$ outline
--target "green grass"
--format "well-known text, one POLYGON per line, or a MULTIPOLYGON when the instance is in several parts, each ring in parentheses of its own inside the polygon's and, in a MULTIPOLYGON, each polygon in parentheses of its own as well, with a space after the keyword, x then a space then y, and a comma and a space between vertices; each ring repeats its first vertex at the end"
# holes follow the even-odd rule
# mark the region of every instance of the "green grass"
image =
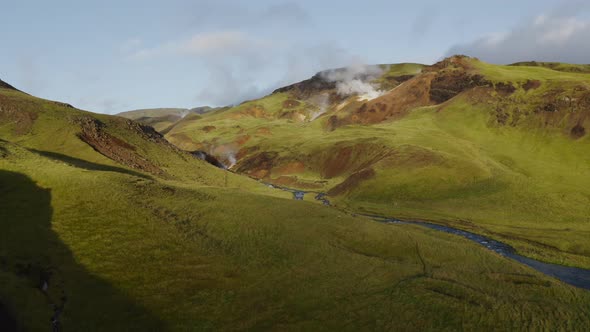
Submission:
POLYGON ((462 239, 413 226, 386 225, 351 216, 316 204, 258 195, 236 189, 214 188, 151 180, 119 172, 83 169, 51 160, 9 143, 1 143, 8 155, 0 160, 2 240, 0 254, 9 263, 0 272, 0 298, 27 331, 48 329, 50 312, 47 299, 36 287, 38 271, 51 267, 50 299, 59 299, 62 291, 68 296, 62 318, 64 330, 230 330, 239 329, 320 330, 397 329, 410 330, 505 329, 582 329, 590 324, 588 293, 562 284, 462 239), (32 265, 30 272, 18 274, 13 265, 32 265))
POLYGON ((525 81, 529 79, 564 81, 575 81, 588 83, 589 72, 567 71, 562 72, 545 67, 525 66, 512 66, 494 65, 478 61, 472 61, 472 63, 476 69, 489 79, 496 81, 525 81))
POLYGON ((420 218, 456 223, 480 232, 485 232, 512 244, 524 254, 549 261, 588 267, 590 253, 587 241, 590 210, 588 203, 589 193, 590 170, 583 166, 589 164, 587 142, 572 143, 568 137, 523 132, 514 128, 490 128, 485 125, 485 112, 468 105, 458 104, 439 113, 429 110, 424 110, 398 122, 388 124, 390 132, 404 132, 406 135, 396 135, 396 143, 400 145, 421 146, 439 157, 438 162, 425 165, 405 164, 379 167, 377 177, 366 182, 348 197, 343 199, 346 205, 355 209, 366 209, 408 218, 420 218), (459 221, 469 221, 468 226, 459 221))
MULTIPOLYGON (((283 103, 291 97, 282 93, 180 122, 166 136, 194 148, 204 143, 263 151, 278 152, 277 165, 300 160, 307 166, 298 179, 316 183, 325 191, 339 184, 357 169, 372 167, 376 175, 332 200, 338 209, 324 207, 316 202, 291 200, 291 193, 271 189, 254 180, 214 168, 179 151, 142 137, 120 118, 84 112, 1 88, 0 94, 0 305, 26 330, 50 329, 51 303, 61 303, 62 292, 67 298, 61 319, 65 331, 172 330, 433 330, 586 330, 590 325, 590 293, 547 277, 462 238, 411 225, 386 225, 344 212, 350 210, 446 223, 503 240, 525 255, 562 264, 590 267, 589 223, 590 181, 589 137, 574 140, 566 134, 569 118, 549 118, 551 125, 541 127, 534 115, 513 126, 495 123, 497 103, 504 104, 511 120, 520 108, 531 113, 556 84, 569 88, 587 83, 588 77, 541 68, 497 67, 475 63, 476 69, 495 82, 524 82, 533 76, 543 82, 536 91, 519 90, 509 98, 464 94, 443 105, 417 108, 401 119, 368 126, 351 125, 326 132, 323 118, 309 123, 280 118, 283 103), (102 120, 107 133, 133 146, 137 154, 165 170, 165 175, 156 176, 117 163, 100 154, 77 138, 80 129, 74 120, 81 115, 102 120), (30 127, 11 111, 35 113, 30 127), (242 113, 259 105, 268 116, 257 117, 242 113), (51 274, 47 295, 39 290, 40 278, 51 274), (251 135, 242 146, 235 145, 237 137, 251 135), (348 154, 352 157, 333 160, 335 156, 348 154), (213 131, 203 131, 203 126, 215 126, 213 131)), ((300 111, 310 111, 304 101, 300 111)), ((273 168, 271 178, 280 175, 273 168)))

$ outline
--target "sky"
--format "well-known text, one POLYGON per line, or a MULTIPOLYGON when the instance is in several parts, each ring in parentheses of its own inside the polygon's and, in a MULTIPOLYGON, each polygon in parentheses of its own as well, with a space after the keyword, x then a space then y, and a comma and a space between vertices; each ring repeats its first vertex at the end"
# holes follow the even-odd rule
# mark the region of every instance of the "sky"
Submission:
POLYGON ((467 54, 488 62, 504 64, 527 60, 590 63, 590 0, 506 0, 484 1, 460 0, 434 1, 427 0, 393 1, 302 0, 298 1, 166 0, 73 1, 61 0, 0 0, 0 78, 26 92, 44 98, 66 102, 85 110, 111 114, 134 109, 164 107, 224 106, 263 96, 282 86, 308 78, 320 70, 362 64, 413 62, 432 64, 451 54, 467 54))

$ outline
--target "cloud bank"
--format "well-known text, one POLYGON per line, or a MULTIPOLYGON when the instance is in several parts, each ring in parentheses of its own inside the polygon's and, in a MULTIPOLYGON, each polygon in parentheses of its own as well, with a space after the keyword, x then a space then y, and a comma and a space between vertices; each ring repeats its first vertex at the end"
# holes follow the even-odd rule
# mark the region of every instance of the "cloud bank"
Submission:
MULTIPOLYGON (((179 60, 202 68, 198 75, 206 78, 206 84, 195 92, 195 103, 216 106, 234 105, 244 101, 261 97, 271 92, 278 87, 306 79, 321 70, 346 66, 352 63, 360 62, 359 58, 341 48, 338 43, 327 40, 311 43, 306 36, 314 24, 310 16, 301 6, 290 2, 272 5, 260 11, 255 11, 240 7, 228 9, 215 3, 211 2, 199 5, 201 9, 194 20, 199 31, 149 47, 132 40, 126 46, 129 51, 126 59, 130 61, 147 63, 165 58, 172 62, 179 60), (216 17, 219 21, 232 22, 221 27, 210 21, 211 16, 216 17), (203 14, 203 8, 207 8, 208 15, 203 14), (232 19, 221 19, 227 17, 232 19)), ((350 89, 368 91, 370 87, 357 85, 350 89)))
POLYGON ((590 21, 577 16, 574 12, 587 8, 585 4, 577 7, 569 5, 561 7, 547 14, 540 15, 507 32, 493 34, 470 43, 454 46, 447 52, 447 56, 455 54, 464 54, 480 58, 481 60, 493 63, 506 64, 527 60, 578 63, 590 63, 590 21))

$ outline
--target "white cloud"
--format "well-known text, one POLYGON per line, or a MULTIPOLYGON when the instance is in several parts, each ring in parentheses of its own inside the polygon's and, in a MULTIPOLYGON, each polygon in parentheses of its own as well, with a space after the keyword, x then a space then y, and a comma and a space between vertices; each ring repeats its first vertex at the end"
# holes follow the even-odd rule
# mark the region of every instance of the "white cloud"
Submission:
POLYGON ((477 57, 485 61, 496 63, 509 63, 532 60, 541 61, 553 61, 575 63, 590 63, 590 22, 576 16, 569 11, 555 11, 548 14, 538 16, 530 20, 506 33, 493 34, 467 44, 453 46, 446 55, 459 54, 465 54, 477 57))
POLYGON ((201 55, 216 54, 239 50, 250 47, 252 43, 256 43, 257 42, 239 31, 222 31, 220 32, 216 32, 196 35, 189 39, 189 40, 178 45, 178 51, 187 54, 201 55))
POLYGON ((136 50, 127 57, 134 60, 144 60, 156 57, 176 55, 184 55, 208 57, 229 56, 235 54, 239 55, 245 52, 250 52, 271 46, 271 42, 265 40, 255 38, 243 32, 230 30, 231 31, 216 31, 196 34, 186 39, 176 41, 168 42, 152 48, 145 48, 136 50))
POLYGON ((152 47, 146 47, 144 43, 128 43, 135 48, 125 56, 128 61, 142 63, 156 63, 179 61, 190 70, 198 70, 195 86, 200 84, 199 80, 205 79, 205 83, 195 94, 195 103, 216 106, 223 106, 261 97, 279 87, 308 78, 320 70, 349 65, 355 58, 337 44, 325 40, 311 44, 306 35, 314 24, 306 10, 295 2, 280 3, 256 10, 237 3, 230 5, 224 0, 198 2, 194 10, 188 10, 180 16, 180 21, 191 22, 191 27, 186 27, 185 31, 206 31, 180 38, 171 38, 152 47))
POLYGON ((540 38, 540 42, 545 43, 556 43, 554 44, 565 43, 578 33, 584 33, 589 31, 583 31, 588 29, 588 23, 575 18, 557 18, 551 19, 544 18, 542 23, 537 25, 545 31, 540 38))

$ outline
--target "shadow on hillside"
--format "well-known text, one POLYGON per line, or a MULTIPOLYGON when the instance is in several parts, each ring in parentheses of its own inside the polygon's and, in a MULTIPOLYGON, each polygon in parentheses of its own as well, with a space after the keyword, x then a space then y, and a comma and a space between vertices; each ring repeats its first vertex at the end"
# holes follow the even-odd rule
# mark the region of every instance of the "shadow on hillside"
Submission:
POLYGON ((17 331, 17 327, 16 322, 12 314, 0 303, 0 330, 3 331, 17 331))
POLYGON ((58 153, 33 149, 28 150, 43 156, 54 160, 61 161, 74 166, 80 168, 88 170, 99 171, 116 172, 135 176, 147 179, 152 179, 151 177, 145 174, 131 170, 119 167, 99 164, 76 158, 58 153))
POLYGON ((30 178, 22 174, 0 169, 0 262, 0 331, 24 330, 46 330, 61 331, 61 326, 68 331, 162 330, 162 323, 155 317, 105 281, 89 273, 83 266, 79 265, 69 249, 52 229, 51 190, 38 187, 30 178))

